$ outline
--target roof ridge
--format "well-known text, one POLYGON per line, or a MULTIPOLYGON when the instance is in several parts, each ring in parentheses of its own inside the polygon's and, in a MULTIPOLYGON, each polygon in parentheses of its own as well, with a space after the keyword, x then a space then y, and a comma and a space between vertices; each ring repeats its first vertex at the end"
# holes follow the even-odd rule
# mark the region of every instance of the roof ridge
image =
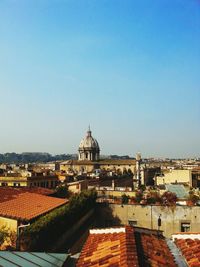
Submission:
POLYGON ((117 233, 125 233, 126 231, 125 227, 119 227, 113 228, 115 227, 112 227, 108 228, 104 228, 98 229, 100 228, 94 229, 90 229, 89 232, 91 234, 102 234, 117 233))

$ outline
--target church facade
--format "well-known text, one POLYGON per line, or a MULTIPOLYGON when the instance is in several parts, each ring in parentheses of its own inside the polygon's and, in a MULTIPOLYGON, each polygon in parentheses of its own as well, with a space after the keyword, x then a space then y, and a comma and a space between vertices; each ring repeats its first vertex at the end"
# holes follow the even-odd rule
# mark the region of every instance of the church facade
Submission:
POLYGON ((100 170, 111 171, 120 173, 124 173, 126 171, 130 172, 135 173, 136 165, 136 161, 133 159, 100 159, 100 148, 97 140, 92 136, 92 132, 89 127, 85 137, 81 140, 78 150, 78 160, 69 160, 65 161, 60 164, 60 170, 66 173, 71 173, 71 172, 79 174, 84 173, 91 173, 96 171, 94 170, 100 170))

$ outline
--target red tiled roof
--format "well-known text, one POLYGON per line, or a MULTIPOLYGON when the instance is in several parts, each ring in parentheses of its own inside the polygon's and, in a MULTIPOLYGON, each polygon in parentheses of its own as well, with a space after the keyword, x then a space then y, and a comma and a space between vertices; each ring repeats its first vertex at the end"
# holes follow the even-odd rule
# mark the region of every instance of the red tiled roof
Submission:
POLYGON ((28 192, 35 193, 48 196, 53 194, 56 192, 53 190, 48 188, 36 187, 30 187, 32 188, 27 188, 25 189, 24 187, 24 191, 28 192))
POLYGON ((181 239, 175 239, 175 242, 177 246, 181 251, 186 260, 189 267, 199 267, 200 265, 200 240, 198 239, 191 239, 189 238, 185 239, 179 238, 181 239))
POLYGON ((104 160, 100 160, 99 163, 99 164, 104 165, 134 165, 136 164, 136 160, 134 159, 102 159, 104 160))
POLYGON ((101 230, 99 234, 98 231, 95 233, 91 232, 84 246, 77 264, 77 267, 112 267, 139 267, 138 261, 135 241, 133 228, 129 226, 124 227, 107 229, 101 230))
POLYGON ((24 220, 28 221, 47 213, 48 212, 68 202, 66 201, 68 200, 56 198, 33 193, 26 192, 24 193, 16 194, 14 198, 6 201, 4 198, 4 202, 0 202, 0 216, 4 217, 17 219, 24 220))
POLYGON ((143 255, 141 255, 143 258, 144 266, 164 267, 168 266, 173 267, 177 266, 171 253, 163 236, 152 234, 141 233, 140 235, 143 255))
POLYGON ((19 194, 27 192, 35 193, 43 195, 50 195, 54 193, 54 191, 50 189, 46 188, 36 187, 27 188, 29 187, 0 187, 0 203, 17 198, 19 194))
POLYGON ((69 160, 62 162, 61 161, 61 165, 134 165, 136 164, 136 160, 134 159, 104 159, 94 162, 86 160, 69 160))

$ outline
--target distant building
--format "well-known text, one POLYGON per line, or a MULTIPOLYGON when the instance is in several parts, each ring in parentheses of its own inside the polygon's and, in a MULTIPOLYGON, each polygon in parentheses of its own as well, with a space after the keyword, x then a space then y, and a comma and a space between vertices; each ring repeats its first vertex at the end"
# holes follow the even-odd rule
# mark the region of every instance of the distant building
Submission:
POLYGON ((86 137, 81 140, 78 151, 78 159, 80 160, 93 161, 97 161, 99 160, 100 152, 99 144, 98 144, 97 140, 92 137, 92 133, 89 126, 86 137))
POLYGON ((196 188, 198 188, 196 187, 200 188, 200 167, 195 167, 197 168, 192 169, 192 186, 196 188))
POLYGON ((64 172, 69 173, 73 172, 79 174, 95 172, 95 170, 99 170, 112 171, 117 172, 122 174, 126 172, 128 172, 135 173, 136 165, 136 161, 132 159, 106 159, 100 160, 100 148, 97 140, 92 137, 92 133, 90 129, 87 132, 86 137, 81 140, 78 151, 78 160, 68 160, 61 163, 60 164, 60 171, 64 172))
POLYGON ((155 179, 159 174, 160 176, 161 170, 161 168, 159 167, 143 167, 141 170, 141 180, 142 184, 146 185, 147 186, 151 186, 155 185, 155 179))
POLYGON ((191 170, 175 169, 173 170, 167 170, 163 171, 162 175, 160 175, 156 176, 156 185, 161 185, 175 183, 180 184, 184 184, 184 185, 192 187, 192 172, 191 170))
POLYGON ((99 170, 103 171, 103 170, 107 171, 111 171, 122 174, 126 172, 134 173, 135 171, 136 161, 132 159, 115 160, 113 159, 104 159, 106 160, 92 161, 88 161, 70 160, 60 163, 60 171, 63 172, 69 173, 73 172, 79 174, 85 174, 93 172, 95 172, 95 170, 99 170))
POLYGON ((84 190, 87 190, 88 188, 87 181, 85 180, 80 180, 82 181, 78 181, 67 183, 68 190, 74 193, 79 193, 84 190))
POLYGON ((50 188, 54 188, 59 184, 59 180, 57 175, 53 175, 42 172, 37 172, 33 173, 7 173, 3 175, 0 175, 0 186, 22 187, 39 187, 50 188))

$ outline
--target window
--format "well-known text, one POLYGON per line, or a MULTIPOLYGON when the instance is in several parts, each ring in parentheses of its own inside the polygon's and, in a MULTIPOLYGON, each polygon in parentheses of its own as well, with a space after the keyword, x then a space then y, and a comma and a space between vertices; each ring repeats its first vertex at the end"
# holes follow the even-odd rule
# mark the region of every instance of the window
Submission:
POLYGON ((20 183, 14 183, 13 186, 16 187, 20 187, 20 183))
POLYGON ((128 224, 131 226, 136 226, 137 225, 137 221, 133 220, 128 220, 128 224))
POLYGON ((181 222, 181 232, 190 232, 191 228, 190 222, 181 222))

